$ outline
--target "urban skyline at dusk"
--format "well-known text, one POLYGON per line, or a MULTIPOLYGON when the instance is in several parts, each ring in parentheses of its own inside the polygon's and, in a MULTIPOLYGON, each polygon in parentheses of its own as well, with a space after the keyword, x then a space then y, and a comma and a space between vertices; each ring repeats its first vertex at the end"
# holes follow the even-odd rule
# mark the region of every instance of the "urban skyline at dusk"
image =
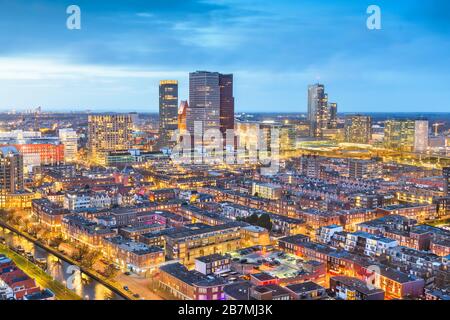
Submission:
MULTIPOLYGON (((0 49, 0 314, 11 301, 147 300, 146 309, 191 318, 252 317, 288 320, 305 304, 314 306, 331 301, 403 300, 411 302, 450 301, 450 73, 450 27, 447 1, 388 1, 311 1, 221 0, 149 1, 137 0, 104 2, 81 0, 76 4, 45 0, 0 1, 0 35, 6 42, 0 49)), ((332 307, 334 317, 345 314, 332 307)))
POLYGON ((3 1, 0 16, 3 26, 0 35, 8 45, 0 49, 0 111, 31 109, 40 106, 49 111, 65 110, 82 111, 87 109, 100 112, 112 109, 124 111, 158 112, 158 82, 162 79, 178 79, 180 99, 188 99, 188 73, 197 70, 217 70, 234 74, 236 105, 237 112, 266 112, 277 109, 281 112, 307 112, 305 87, 314 82, 324 82, 339 102, 341 112, 419 112, 424 109, 442 112, 449 110, 450 90, 448 86, 450 63, 448 55, 449 5, 447 1, 380 1, 382 30, 367 30, 366 25, 368 1, 340 1, 338 6, 332 1, 192 1, 174 1, 171 7, 160 1, 138 1, 116 2, 105 7, 91 1, 78 1, 81 10, 81 30, 66 30, 67 4, 63 1, 3 1))

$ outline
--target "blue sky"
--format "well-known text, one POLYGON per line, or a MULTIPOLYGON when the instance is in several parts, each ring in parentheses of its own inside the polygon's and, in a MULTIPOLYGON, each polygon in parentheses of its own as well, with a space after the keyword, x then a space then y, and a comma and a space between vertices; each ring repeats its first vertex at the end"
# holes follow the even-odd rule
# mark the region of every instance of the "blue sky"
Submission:
POLYGON ((307 85, 319 81, 325 84, 331 101, 338 101, 341 112, 394 111, 399 112, 422 111, 449 112, 450 106, 450 1, 444 0, 290 0, 113 0, 13 0, 0 0, 0 110, 25 109, 41 106, 46 110, 75 110, 155 112, 158 108, 158 80, 175 78, 180 81, 180 98, 187 99, 188 71, 207 70, 235 74, 236 111, 267 112, 280 111, 305 112, 307 85), (81 7, 82 30, 72 32, 66 28, 66 8, 73 3, 81 7), (382 30, 372 32, 366 28, 367 7, 372 4, 379 5, 382 11, 382 30))

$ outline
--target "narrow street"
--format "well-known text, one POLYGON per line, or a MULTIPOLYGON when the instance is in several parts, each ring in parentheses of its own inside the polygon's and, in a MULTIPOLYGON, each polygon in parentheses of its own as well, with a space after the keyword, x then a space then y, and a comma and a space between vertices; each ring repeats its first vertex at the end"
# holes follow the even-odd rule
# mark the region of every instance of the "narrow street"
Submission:
POLYGON ((151 279, 139 277, 135 275, 128 276, 122 273, 116 277, 116 281, 120 283, 120 284, 129 288, 130 293, 139 295, 141 299, 148 300, 164 300, 164 299, 152 291, 150 289, 151 283, 151 279))

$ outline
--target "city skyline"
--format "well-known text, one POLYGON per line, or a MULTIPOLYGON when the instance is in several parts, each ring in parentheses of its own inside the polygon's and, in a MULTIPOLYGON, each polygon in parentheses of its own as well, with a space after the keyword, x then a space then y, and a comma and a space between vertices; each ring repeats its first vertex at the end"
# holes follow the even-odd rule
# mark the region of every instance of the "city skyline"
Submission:
POLYGON ((124 0, 120 1, 0 0, 0 151, 0 307, 12 301, 147 301, 150 309, 189 318, 248 317, 288 319, 299 305, 336 301, 403 300, 418 304, 424 301, 450 301, 450 54, 450 2, 441 0, 339 0, 276 0, 124 0))
POLYGON ((9 44, 0 51, 0 94, 3 98, 0 111, 25 110, 41 106, 46 110, 66 109, 76 111, 90 110, 100 112, 112 110, 144 112, 158 112, 158 82, 164 79, 179 80, 179 99, 188 100, 188 73, 198 70, 208 70, 234 74, 236 112, 307 112, 307 85, 317 82, 325 83, 328 91, 339 104, 340 112, 392 111, 396 112, 417 111, 425 109, 441 112, 448 110, 447 102, 450 96, 448 72, 450 62, 447 54, 450 44, 446 36, 450 26, 448 22, 449 2, 436 0, 431 2, 409 1, 405 7, 401 2, 378 1, 382 14, 382 30, 367 30, 366 25, 368 2, 343 1, 338 6, 330 1, 304 1, 300 3, 256 1, 241 3, 234 1, 176 1, 169 7, 158 1, 115 2, 107 8, 85 1, 78 1, 81 11, 81 30, 68 30, 65 26, 67 4, 61 1, 40 0, 31 2, 17 1, 13 5, 5 2, 0 18, 9 28, 19 31, 14 33, 0 32, 1 37, 9 44), (311 19, 315 15, 321 19, 311 19))

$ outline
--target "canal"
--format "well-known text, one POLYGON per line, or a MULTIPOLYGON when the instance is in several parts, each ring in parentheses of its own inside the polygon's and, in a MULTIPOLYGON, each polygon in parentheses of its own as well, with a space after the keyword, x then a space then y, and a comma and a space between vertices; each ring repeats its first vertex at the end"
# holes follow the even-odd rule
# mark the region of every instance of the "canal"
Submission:
POLYGON ((40 262, 47 273, 55 280, 63 284, 85 300, 123 300, 123 298, 113 292, 102 284, 83 273, 77 271, 78 269, 67 262, 60 259, 51 253, 31 242, 19 235, 7 229, 0 227, 0 238, 4 239, 7 246, 12 249, 14 248, 18 249, 19 247, 23 255, 28 255, 35 260, 40 262))

